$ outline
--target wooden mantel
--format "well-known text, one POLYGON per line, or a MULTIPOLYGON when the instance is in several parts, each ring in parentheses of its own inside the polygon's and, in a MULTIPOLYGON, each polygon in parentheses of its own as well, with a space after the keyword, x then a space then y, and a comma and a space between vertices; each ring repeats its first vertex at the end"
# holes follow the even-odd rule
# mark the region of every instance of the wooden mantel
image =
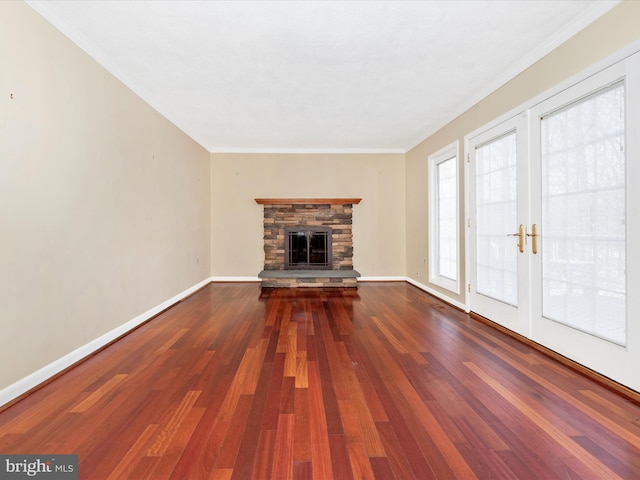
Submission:
POLYGON ((255 198, 256 203, 263 205, 267 204, 267 205, 271 204, 275 205, 282 204, 325 204, 334 205, 355 204, 359 204, 362 198, 255 198))

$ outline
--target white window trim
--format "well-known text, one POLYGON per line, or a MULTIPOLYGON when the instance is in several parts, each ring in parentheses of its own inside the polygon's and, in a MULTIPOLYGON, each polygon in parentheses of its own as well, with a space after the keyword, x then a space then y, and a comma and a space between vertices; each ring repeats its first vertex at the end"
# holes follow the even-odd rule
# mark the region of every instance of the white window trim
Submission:
POLYGON ((429 240, 428 252, 429 250, 429 282, 439 286, 456 294, 460 294, 460 224, 459 185, 460 174, 459 171, 459 142, 457 141, 428 156, 428 194, 429 240), (456 229, 455 253, 456 263, 456 280, 441 276, 437 273, 438 257, 438 237, 437 233, 438 229, 436 212, 438 187, 437 182, 437 166, 441 163, 450 159, 455 156, 455 170, 456 186, 455 205, 456 217, 455 221, 456 229))

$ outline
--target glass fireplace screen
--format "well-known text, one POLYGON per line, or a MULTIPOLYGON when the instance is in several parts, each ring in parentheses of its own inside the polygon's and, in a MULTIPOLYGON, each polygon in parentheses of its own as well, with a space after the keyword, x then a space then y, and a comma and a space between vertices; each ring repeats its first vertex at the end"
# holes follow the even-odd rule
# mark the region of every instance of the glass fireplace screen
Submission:
POLYGON ((292 227, 285 230, 285 269, 331 269, 331 228, 327 227, 292 227))

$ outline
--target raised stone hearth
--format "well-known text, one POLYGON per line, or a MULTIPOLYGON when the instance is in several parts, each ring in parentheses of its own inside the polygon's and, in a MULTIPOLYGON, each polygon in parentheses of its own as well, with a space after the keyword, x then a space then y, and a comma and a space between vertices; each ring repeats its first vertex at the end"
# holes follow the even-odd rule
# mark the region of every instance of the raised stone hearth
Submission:
POLYGON ((264 205, 264 243, 265 259, 264 270, 259 273, 263 287, 357 287, 357 278, 361 275, 353 269, 352 214, 352 206, 361 202, 356 198, 332 198, 330 199, 255 199, 258 204, 264 205), (331 231, 331 265, 326 269, 289 270, 285 268, 285 229, 296 226, 301 228, 316 227, 329 227, 331 231))

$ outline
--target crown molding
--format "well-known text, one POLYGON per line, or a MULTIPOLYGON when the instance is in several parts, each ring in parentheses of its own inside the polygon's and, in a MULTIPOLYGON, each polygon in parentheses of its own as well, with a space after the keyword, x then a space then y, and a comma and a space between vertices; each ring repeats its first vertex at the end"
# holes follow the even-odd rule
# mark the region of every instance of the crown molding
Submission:
POLYGON ((601 0, 585 10, 583 14, 577 17, 545 42, 540 45, 527 56, 507 70, 475 95, 462 102, 461 106, 445 119, 439 126, 432 129, 408 146, 404 151, 406 153, 413 149, 443 128, 472 107, 506 84, 525 70, 563 44, 571 38, 621 2, 621 0, 601 0))

